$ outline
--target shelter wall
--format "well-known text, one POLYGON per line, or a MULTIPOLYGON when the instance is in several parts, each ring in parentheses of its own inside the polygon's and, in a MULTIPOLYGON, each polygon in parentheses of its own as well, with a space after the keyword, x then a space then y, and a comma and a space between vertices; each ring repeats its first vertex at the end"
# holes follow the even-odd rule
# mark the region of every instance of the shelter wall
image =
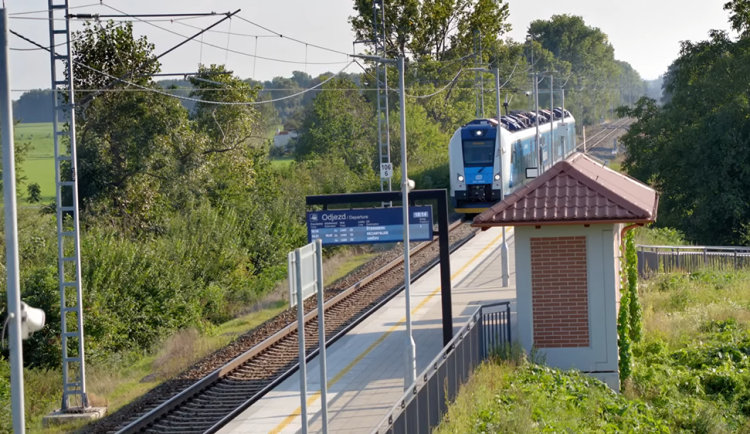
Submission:
POLYGON ((535 346, 546 359, 547 365, 563 369, 576 369, 586 372, 618 372, 618 356, 616 322, 619 299, 619 245, 621 224, 601 224, 588 226, 578 225, 521 226, 515 227, 518 318, 518 337, 528 352, 535 346), (563 346, 559 343, 552 343, 539 329, 543 328, 544 315, 549 315, 549 311, 542 313, 534 303, 547 300, 543 293, 545 289, 537 284, 546 279, 549 284, 546 293, 556 286, 559 293, 566 291, 557 303, 558 312, 554 313, 558 321, 565 316, 585 317, 575 319, 576 323, 566 324, 567 330, 558 330, 558 333, 571 333, 571 327, 578 329, 585 321, 589 340, 584 346, 581 339, 563 346), (532 238, 537 245, 544 238, 548 239, 547 253, 559 258, 549 263, 558 268, 556 272, 532 266, 532 238), (584 244, 585 269, 580 268, 578 256, 584 244), (581 295, 584 285, 586 294, 585 304, 581 306, 581 295), (572 265, 573 272, 561 271, 572 265), (532 287, 537 289, 536 300, 532 287), (566 244, 573 239, 573 245, 566 244))

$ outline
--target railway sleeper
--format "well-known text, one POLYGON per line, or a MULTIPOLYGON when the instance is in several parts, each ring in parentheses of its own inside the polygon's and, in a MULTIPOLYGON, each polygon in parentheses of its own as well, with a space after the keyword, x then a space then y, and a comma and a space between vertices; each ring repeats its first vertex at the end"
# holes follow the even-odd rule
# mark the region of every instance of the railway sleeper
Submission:
POLYGON ((223 399, 219 402, 215 399, 207 399, 202 397, 206 395, 202 395, 202 396, 194 398, 191 402, 186 404, 185 407, 189 408, 191 407, 212 408, 216 407, 218 405, 225 406, 229 403, 235 403, 239 404, 245 401, 245 399, 238 398, 234 399, 223 399))
POLYGON ((252 394, 245 391, 225 390, 210 390, 205 393, 206 396, 214 396, 219 399, 232 398, 249 398, 252 394))
POLYGON ((269 382, 264 379, 234 380, 226 377, 221 380, 219 384, 224 385, 230 385, 240 387, 248 386, 263 387, 269 382))
POLYGON ((171 434, 204 434, 207 429, 202 429, 195 427, 195 423, 191 429, 185 429, 188 427, 172 427, 168 425, 156 424, 150 429, 146 431, 147 433, 160 434, 168 433, 171 434))
POLYGON ((222 383, 216 384, 211 390, 227 391, 250 392, 254 392, 263 388, 268 382, 259 383, 255 382, 249 383, 238 382, 228 383, 222 383))
POLYGON ((170 419, 161 421, 154 425, 164 425, 170 427, 181 427, 190 429, 197 428, 202 425, 207 428, 211 426, 215 423, 218 418, 212 417, 206 417, 201 414, 201 417, 186 421, 178 421, 170 418, 170 419))
MULTIPOLYGON (((171 414, 175 420, 181 421, 182 420, 193 421, 196 415, 195 412, 190 412, 179 410, 171 414)), ((207 411, 201 412, 202 416, 219 418, 223 417, 227 415, 226 411, 218 411, 207 411)))

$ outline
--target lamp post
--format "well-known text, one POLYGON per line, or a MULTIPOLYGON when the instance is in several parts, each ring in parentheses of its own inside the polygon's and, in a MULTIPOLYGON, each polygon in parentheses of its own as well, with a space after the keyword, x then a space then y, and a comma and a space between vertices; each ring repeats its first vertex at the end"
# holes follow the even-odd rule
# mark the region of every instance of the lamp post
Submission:
POLYGON ((0 11, 0 65, 0 99, 2 99, 2 109, 0 117, 0 123, 2 127, 3 185, 5 224, 7 295, 7 306, 9 329, 10 353, 11 409, 13 429, 14 433, 21 434, 25 433, 22 337, 22 304, 20 298, 18 241, 16 192, 14 150, 13 117, 10 84, 10 73, 8 39, 9 32, 7 10, 3 7, 0 11))
MULTIPOLYGON (((503 155, 504 153, 502 137, 501 110, 501 92, 499 68, 495 68, 491 70, 483 68, 470 68, 480 73, 484 72, 493 74, 495 78, 496 94, 496 106, 498 119, 497 132, 499 146, 499 171, 501 186, 501 197, 504 199, 506 192, 506 184, 503 175, 504 168, 503 163, 503 155)), ((503 225, 502 230, 501 261, 502 265, 502 287, 509 287, 509 258, 508 247, 506 237, 506 229, 503 225)))
POLYGON ((535 138, 535 152, 537 156, 537 164, 539 168, 539 173, 543 173, 542 158, 542 152, 540 143, 539 120, 538 86, 538 74, 534 70, 533 43, 533 35, 527 34, 526 40, 529 42, 531 54, 531 65, 533 81, 533 85, 532 88, 534 104, 536 133, 535 138))
POLYGON ((404 383, 407 390, 416 380, 416 347, 412 332, 410 286, 410 274, 409 215, 409 204, 408 195, 410 190, 414 188, 413 182, 408 179, 406 141, 405 94, 405 56, 400 56, 396 59, 389 59, 378 56, 360 55, 350 55, 353 57, 397 65, 399 74, 399 85, 401 144, 402 196, 404 247, 404 269, 405 279, 404 286, 406 318, 406 330, 405 355, 406 361, 404 383))

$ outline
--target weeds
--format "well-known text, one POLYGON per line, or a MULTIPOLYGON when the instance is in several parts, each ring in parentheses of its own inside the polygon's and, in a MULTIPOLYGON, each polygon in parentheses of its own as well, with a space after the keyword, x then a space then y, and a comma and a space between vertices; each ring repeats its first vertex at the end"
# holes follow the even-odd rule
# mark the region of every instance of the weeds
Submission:
POLYGON ((527 361, 525 354, 518 344, 495 349, 490 360, 480 366, 460 392, 437 431, 441 434, 454 433, 621 433, 702 433, 707 434, 750 433, 750 290, 750 271, 703 270, 691 275, 660 275, 641 285, 644 334, 642 342, 632 345, 633 368, 631 378, 621 383, 622 395, 616 394, 596 379, 574 372, 564 372, 527 361))

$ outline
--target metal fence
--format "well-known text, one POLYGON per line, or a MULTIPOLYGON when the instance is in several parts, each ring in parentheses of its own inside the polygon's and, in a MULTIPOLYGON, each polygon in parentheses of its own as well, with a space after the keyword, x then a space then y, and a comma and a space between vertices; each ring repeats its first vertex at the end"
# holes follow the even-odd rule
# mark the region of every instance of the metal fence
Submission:
POLYGON ((469 320, 420 375, 416 381, 383 419, 373 432, 375 434, 428 434, 438 425, 447 411, 448 403, 454 400, 460 386, 467 381, 472 370, 495 350, 511 343, 510 302, 503 302, 480 307, 471 316, 469 320))
POLYGON ((736 269, 750 266, 750 247, 723 247, 701 246, 661 246, 637 245, 638 267, 639 275, 646 276, 661 272, 693 272, 703 268, 736 269))

